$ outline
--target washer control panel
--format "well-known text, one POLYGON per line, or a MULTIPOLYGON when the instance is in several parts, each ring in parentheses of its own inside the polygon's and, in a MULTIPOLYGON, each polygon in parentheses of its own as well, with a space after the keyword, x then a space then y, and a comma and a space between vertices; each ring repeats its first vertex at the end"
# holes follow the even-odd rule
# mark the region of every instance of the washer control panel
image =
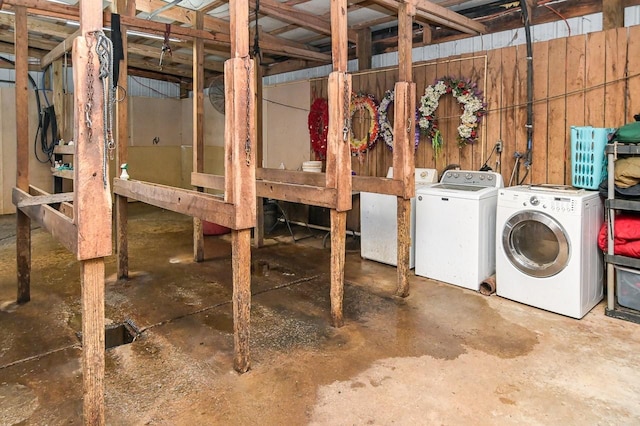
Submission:
POLYGON ((464 185, 486 187, 503 187, 503 183, 502 176, 498 173, 486 171, 475 171, 453 170, 446 170, 444 173, 440 181, 441 183, 448 184, 464 185))

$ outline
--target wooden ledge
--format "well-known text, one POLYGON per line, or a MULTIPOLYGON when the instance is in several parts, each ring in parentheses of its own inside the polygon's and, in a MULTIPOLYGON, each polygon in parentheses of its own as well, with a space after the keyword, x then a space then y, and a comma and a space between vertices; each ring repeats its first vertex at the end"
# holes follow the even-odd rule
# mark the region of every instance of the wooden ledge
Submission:
POLYGON ((37 205, 62 203, 63 202, 73 202, 74 192, 70 192, 68 193, 45 194, 34 196, 27 194, 28 196, 20 199, 20 200, 16 205, 18 208, 37 205))
POLYGON ((218 224, 236 230, 236 222, 235 205, 226 202, 219 196, 191 190, 146 182, 133 180, 122 180, 115 177, 113 187, 115 194, 136 200, 165 209, 218 224))
POLYGON ((54 148, 54 154, 65 155, 74 155, 75 153, 75 146, 73 145, 56 145, 54 148))
POLYGON ((367 192, 385 194, 399 196, 403 196, 404 192, 403 183, 402 181, 379 177, 361 176, 352 176, 352 190, 358 192, 367 192))
POLYGON ((49 197, 57 195, 68 195, 73 193, 57 194, 52 194, 36 196, 31 195, 18 188, 13 188, 12 199, 14 204, 25 214, 44 229, 72 253, 77 254, 77 228, 72 219, 61 212, 41 202, 45 197, 49 197))
POLYGON ((337 190, 333 188, 318 187, 306 185, 302 185, 262 180, 256 181, 256 195, 260 197, 311 205, 329 208, 336 208, 337 196, 337 190))
POLYGON ((318 187, 326 187, 326 173, 320 173, 274 169, 260 168, 256 170, 256 179, 263 180, 300 185, 308 185, 318 187))

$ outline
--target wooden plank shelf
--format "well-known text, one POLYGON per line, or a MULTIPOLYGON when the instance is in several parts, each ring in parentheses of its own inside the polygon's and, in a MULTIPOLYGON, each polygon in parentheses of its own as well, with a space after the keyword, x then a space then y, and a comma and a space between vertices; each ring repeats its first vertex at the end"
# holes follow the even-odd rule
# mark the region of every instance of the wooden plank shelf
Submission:
POLYGON ((74 171, 72 170, 62 170, 54 168, 51 168, 51 172, 53 176, 72 180, 74 179, 74 171))
POLYGON ((63 155, 74 155, 75 153, 75 146, 73 145, 56 145, 54 148, 54 154, 63 155))

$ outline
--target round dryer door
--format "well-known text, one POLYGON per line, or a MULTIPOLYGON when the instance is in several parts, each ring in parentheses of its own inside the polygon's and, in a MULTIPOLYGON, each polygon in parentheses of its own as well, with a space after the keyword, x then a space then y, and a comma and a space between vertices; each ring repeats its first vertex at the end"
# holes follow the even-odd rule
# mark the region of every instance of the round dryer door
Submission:
POLYGON ((512 265, 522 272, 530 276, 541 278, 553 276, 563 270, 567 265, 570 254, 570 245, 564 228, 553 218, 545 213, 534 211, 523 211, 513 215, 507 222, 503 230, 502 239, 503 249, 512 265))

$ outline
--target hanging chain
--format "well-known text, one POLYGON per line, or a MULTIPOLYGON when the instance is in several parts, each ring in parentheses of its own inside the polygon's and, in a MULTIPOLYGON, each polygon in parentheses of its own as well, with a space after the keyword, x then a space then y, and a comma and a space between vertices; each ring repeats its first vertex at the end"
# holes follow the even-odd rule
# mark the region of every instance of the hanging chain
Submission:
POLYGON ((103 87, 103 110, 104 132, 103 172, 103 183, 106 188, 107 185, 107 154, 112 161, 114 157, 115 144, 112 131, 113 123, 113 106, 115 102, 115 88, 110 87, 113 80, 113 46, 111 40, 105 35, 103 31, 95 31, 97 40, 96 47, 96 52, 99 58, 100 67, 99 68, 99 78, 101 79, 103 87))
POLYGON ((343 142, 348 142, 351 126, 350 103, 351 98, 350 93, 348 82, 347 73, 344 73, 344 85, 343 108, 343 112, 344 116, 343 121, 343 142))
POLYGON ((87 78, 87 101, 84 108, 85 118, 85 122, 87 130, 87 142, 91 143, 93 135, 91 115, 92 116, 93 105, 94 89, 93 87, 94 79, 93 55, 91 34, 87 34, 86 41, 88 49, 87 78))
POLYGON ((245 64, 247 80, 246 103, 246 136, 245 145, 246 165, 249 166, 251 165, 251 135, 250 120, 251 116, 250 87, 250 63, 249 58, 245 58, 245 64))

